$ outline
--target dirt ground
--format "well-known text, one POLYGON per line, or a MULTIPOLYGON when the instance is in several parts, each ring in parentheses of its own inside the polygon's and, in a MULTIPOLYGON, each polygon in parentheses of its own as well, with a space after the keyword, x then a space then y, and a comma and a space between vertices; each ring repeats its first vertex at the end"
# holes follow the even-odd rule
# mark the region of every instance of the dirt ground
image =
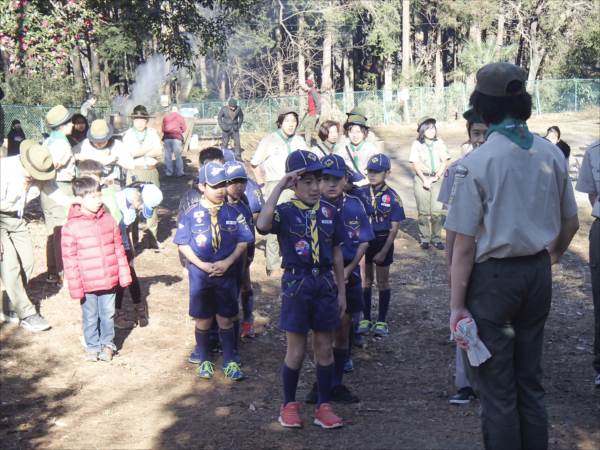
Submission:
MULTIPOLYGON (((53 327, 45 333, 31 334, 12 324, 0 323, 0 447, 4 449, 36 448, 77 449, 100 448, 123 449, 169 448, 394 449, 477 449, 482 447, 478 415, 479 402, 457 407, 448 404, 448 396, 453 394, 454 345, 448 341, 448 291, 442 252, 418 248, 414 206, 406 158, 414 130, 405 126, 377 130, 400 170, 395 170, 392 183, 401 193, 409 218, 403 223, 395 247, 395 262, 392 267, 391 336, 381 340, 370 339, 364 349, 354 348, 355 371, 344 380, 361 397, 361 404, 337 407, 347 426, 340 430, 327 431, 308 425, 303 430, 284 430, 276 423, 280 401, 279 369, 285 350, 284 336, 277 328, 279 312, 279 282, 265 276, 263 252, 259 250, 252 270, 257 312, 264 325, 258 338, 240 345, 246 381, 228 383, 219 372, 210 382, 198 379, 186 358, 194 345, 193 324, 187 315, 187 283, 172 241, 178 199, 196 172, 196 155, 189 154, 186 179, 162 179, 166 199, 160 209, 160 236, 167 244, 161 252, 144 251, 135 262, 150 312, 150 326, 117 333, 118 355, 111 364, 83 362, 80 308, 64 289, 59 291, 45 283, 44 232, 35 204, 28 212, 37 262, 29 292, 53 327)), ((544 368, 552 449, 600 449, 600 390, 593 388, 592 349, 593 318, 590 277, 587 267, 587 236, 591 222, 589 206, 578 196, 582 226, 565 258, 554 269, 554 301, 546 329, 544 368)), ((599 137, 598 111, 585 115, 565 114, 533 118, 531 128, 541 133, 549 125, 558 124, 576 154, 581 146, 599 137)), ((465 135, 462 122, 440 125, 440 134, 455 154, 465 135)), ((315 378, 314 365, 307 359, 302 374, 297 398, 302 399, 315 378)), ((312 407, 302 407, 305 420, 312 419, 312 407)), ((128 296, 125 304, 132 315, 128 296)))

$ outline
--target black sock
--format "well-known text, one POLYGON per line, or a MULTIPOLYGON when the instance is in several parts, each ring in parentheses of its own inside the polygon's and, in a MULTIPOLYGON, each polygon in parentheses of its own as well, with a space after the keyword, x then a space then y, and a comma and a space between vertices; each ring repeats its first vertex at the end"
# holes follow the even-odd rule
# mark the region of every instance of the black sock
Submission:
POLYGON ((344 366, 349 353, 348 349, 335 348, 333 349, 334 361, 334 369, 332 381, 332 387, 334 387, 342 384, 343 377, 344 371, 344 366))
POLYGON ((281 373, 283 386, 284 400, 283 404, 286 405, 290 402, 294 402, 300 373, 300 369, 295 370, 290 368, 284 363, 282 367, 281 373))
POLYGON ((371 321, 371 316, 372 294, 372 289, 370 288, 363 288, 363 316, 365 320, 367 320, 371 321))
POLYGON ((386 319, 389 307, 391 294, 390 288, 385 290, 379 290, 379 307, 378 322, 386 322, 386 319))
POLYGON ((330 399, 332 383, 334 371, 334 363, 327 366, 322 366, 317 364, 316 368, 317 382, 318 394, 318 398, 317 407, 324 403, 329 403, 330 399))

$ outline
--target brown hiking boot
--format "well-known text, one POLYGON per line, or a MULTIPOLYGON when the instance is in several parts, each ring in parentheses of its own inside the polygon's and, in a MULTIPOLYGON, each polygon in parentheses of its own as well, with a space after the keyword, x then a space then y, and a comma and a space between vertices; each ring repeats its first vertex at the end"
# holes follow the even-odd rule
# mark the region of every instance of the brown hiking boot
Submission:
POLYGON ((136 303, 135 308, 137 319, 137 321, 140 327, 144 327, 148 325, 149 324, 148 313, 146 305, 144 302, 137 304, 136 303))
POLYGON ((134 322, 127 319, 125 312, 121 309, 116 309, 115 311, 114 324, 115 328, 122 329, 129 329, 134 328, 135 324, 134 322))

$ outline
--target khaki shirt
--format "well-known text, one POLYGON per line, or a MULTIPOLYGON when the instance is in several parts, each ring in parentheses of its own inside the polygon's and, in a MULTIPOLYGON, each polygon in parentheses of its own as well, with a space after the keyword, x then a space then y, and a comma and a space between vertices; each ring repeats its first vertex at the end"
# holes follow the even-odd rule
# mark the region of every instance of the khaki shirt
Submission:
POLYGON ((592 211, 592 216, 600 219, 600 141, 596 141, 588 147, 581 165, 576 186, 576 190, 584 193, 596 195, 596 199, 592 211))
MULTIPOLYGON (((162 142, 158 133, 154 128, 147 127, 144 133, 140 134, 133 128, 128 129, 123 136, 122 142, 125 150, 133 159, 133 151, 142 148, 146 150, 146 153, 156 148, 162 148, 162 142)), ((153 168, 158 162, 156 158, 150 157, 139 156, 134 159, 134 165, 138 168, 153 168)))
POLYGON ((53 162, 61 166, 60 168, 56 170, 56 181, 65 182, 71 182, 75 176, 75 160, 70 143, 64 134, 59 131, 52 131, 49 137, 44 142, 44 146, 46 146, 51 154, 53 162))
POLYGON ((289 150, 287 145, 277 132, 273 132, 264 137, 259 143, 255 152, 251 160, 251 166, 260 167, 264 173, 266 182, 277 181, 281 180, 285 174, 285 162, 289 153, 296 150, 308 150, 305 140, 298 135, 294 135, 290 141, 289 150))
POLYGON ((500 133, 492 133, 486 142, 477 151, 470 154, 457 168, 445 229, 469 236, 477 237, 475 262, 482 262, 490 258, 504 258, 533 255, 543 250, 559 235, 562 220, 577 215, 577 208, 565 158, 553 144, 538 136, 534 136, 534 143, 531 149, 525 151, 500 133))
POLYGON ((434 174, 446 161, 450 159, 445 143, 440 139, 435 140, 430 148, 424 143, 414 141, 412 145, 409 157, 409 162, 414 163, 420 163, 425 173, 434 174))
MULTIPOLYGON (((368 163, 372 156, 380 153, 374 143, 366 139, 358 151, 353 152, 348 141, 341 145, 336 146, 335 154, 340 156, 344 159, 346 166, 355 172, 359 172, 366 177, 366 168, 368 163)), ((366 178, 356 183, 356 185, 361 186, 368 184, 368 180, 366 178)))

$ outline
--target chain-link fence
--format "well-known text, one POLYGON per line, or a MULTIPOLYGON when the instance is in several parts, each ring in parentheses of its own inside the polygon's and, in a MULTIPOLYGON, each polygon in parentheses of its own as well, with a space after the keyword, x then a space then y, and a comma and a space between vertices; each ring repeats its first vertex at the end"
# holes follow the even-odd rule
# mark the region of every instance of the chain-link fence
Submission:
MULTIPOLYGON (((459 117, 468 106, 470 91, 464 83, 454 83, 442 89, 430 87, 418 87, 386 93, 382 90, 354 92, 350 94, 336 93, 332 95, 322 94, 324 107, 321 118, 331 118, 343 121, 346 113, 355 105, 360 105, 367 113, 369 125, 374 126, 406 122, 414 122, 422 116, 429 115, 441 120, 453 120, 459 117)), ((600 103, 600 79, 571 79, 569 80, 537 80, 527 87, 533 98, 533 114, 565 112, 575 112, 598 107, 600 103)), ((281 105, 292 106, 298 109, 305 108, 305 97, 292 96, 286 97, 239 100, 239 104, 244 112, 245 120, 242 131, 250 132, 259 131, 269 131, 274 129, 278 110, 281 105)), ((19 119, 27 137, 39 139, 46 130, 44 117, 51 106, 3 105, 5 116, 5 127, 7 135, 13 119, 19 119)), ((208 120, 215 119, 224 102, 218 101, 204 101, 204 102, 181 104, 180 108, 191 108, 198 112, 194 115, 200 119, 208 120)), ((112 111, 108 108, 96 108, 97 117, 108 117, 112 111)), ((79 108, 71 108, 75 113, 79 108)))

